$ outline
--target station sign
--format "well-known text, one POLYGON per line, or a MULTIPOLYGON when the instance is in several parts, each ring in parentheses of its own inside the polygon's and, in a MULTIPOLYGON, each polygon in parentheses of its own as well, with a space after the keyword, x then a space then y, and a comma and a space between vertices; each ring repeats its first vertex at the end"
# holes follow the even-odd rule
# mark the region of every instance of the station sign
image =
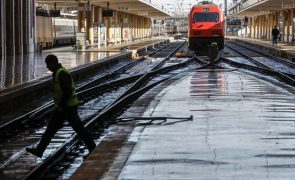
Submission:
POLYGON ((60 10, 50 10, 49 13, 50 17, 60 17, 61 13, 60 14, 60 10))
POLYGON ((113 10, 103 10, 102 12, 102 16, 105 17, 113 17, 113 10))

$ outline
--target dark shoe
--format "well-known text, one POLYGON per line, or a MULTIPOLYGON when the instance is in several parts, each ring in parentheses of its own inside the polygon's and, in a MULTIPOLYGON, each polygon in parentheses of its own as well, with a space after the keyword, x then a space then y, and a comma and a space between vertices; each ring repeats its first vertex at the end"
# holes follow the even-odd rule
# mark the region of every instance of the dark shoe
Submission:
POLYGON ((96 144, 94 142, 91 146, 87 147, 90 155, 90 153, 91 153, 94 148, 95 150, 96 144))
POLYGON ((26 151, 29 152, 29 153, 34 155, 40 158, 42 157, 43 153, 38 150, 36 149, 38 148, 26 148, 26 151))

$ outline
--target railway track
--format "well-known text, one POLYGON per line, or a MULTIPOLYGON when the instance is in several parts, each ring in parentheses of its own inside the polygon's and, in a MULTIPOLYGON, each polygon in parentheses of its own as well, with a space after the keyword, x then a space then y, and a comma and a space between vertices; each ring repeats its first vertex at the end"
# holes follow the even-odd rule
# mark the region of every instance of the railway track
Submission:
POLYGON ((273 56, 271 55, 258 50, 252 47, 249 47, 248 45, 235 42, 236 41, 232 41, 230 42, 236 45, 252 51, 263 56, 272 59, 270 60, 275 60, 276 62, 280 62, 280 63, 285 65, 291 68, 295 68, 295 63, 290 61, 291 60, 287 60, 279 57, 273 56))
POLYGON ((295 70, 295 64, 286 60, 284 60, 280 58, 268 55, 248 47, 232 42, 227 42, 226 47, 237 53, 259 67, 280 72, 291 78, 295 79, 295 73, 294 68, 295 70))
POLYGON ((263 74, 273 78, 275 78, 289 85, 294 86, 295 86, 295 79, 291 77, 287 74, 279 72, 269 68, 260 67, 255 65, 256 64, 251 64, 247 63, 239 62, 229 58, 220 57, 220 63, 225 63, 233 67, 248 70, 246 71, 251 71, 263 74))
MULTIPOLYGON (((145 57, 142 58, 136 61, 132 61, 132 62, 126 64, 126 63, 110 72, 99 75, 90 79, 92 80, 83 84, 77 88, 77 92, 79 92, 89 88, 103 83, 112 80, 120 78, 120 75, 125 72, 130 70, 133 67, 141 63, 144 63, 145 57)), ((36 119, 33 117, 37 117, 44 112, 53 107, 53 102, 51 101, 44 105, 34 110, 14 119, 8 122, 1 125, 0 126, 0 134, 2 135, 10 132, 6 132, 10 129, 12 129, 16 127, 23 122, 26 122, 31 120, 32 119, 36 119)), ((169 43, 169 44, 162 47, 160 47, 152 52, 148 53, 147 52, 147 56, 152 56, 158 52, 172 45, 174 43, 169 43)), ((143 73, 141 72, 136 72, 132 71, 132 73, 128 73, 130 77, 136 74, 143 73)), ((145 67, 144 67, 143 69, 149 69, 145 67)), ((142 64, 141 67, 143 67, 142 64)))
MULTIPOLYGON (((7 177, 12 176, 17 179, 21 179, 27 176, 27 178, 33 177, 35 173, 31 172, 32 175, 26 176, 30 171, 38 166, 34 171, 38 172, 44 165, 39 165, 45 162, 52 162, 50 158, 56 159, 54 155, 49 155, 61 151, 63 151, 73 143, 77 139, 72 137, 73 131, 67 126, 60 130, 56 136, 57 138, 53 139, 51 144, 52 144, 44 154, 44 159, 38 160, 30 166, 25 168, 17 167, 28 163, 26 160, 30 156, 23 149, 30 144, 34 145, 45 129, 46 125, 46 120, 49 114, 51 105, 48 104, 44 109, 41 108, 27 115, 30 119, 19 121, 20 131, 16 130, 15 124, 12 126, 14 131, 6 131, 6 134, 1 139, 1 143, 5 149, 6 154, 2 152, 5 156, 1 157, 1 171, 6 173, 7 177), (22 169, 20 173, 16 173, 10 174, 9 172, 19 168, 22 169), (15 147, 11 146, 8 148, 12 144, 16 145, 15 147), (23 139, 19 139, 20 136, 23 139)), ((163 72, 170 71, 178 67, 177 65, 172 66, 159 69, 169 58, 167 57, 151 66, 149 70, 151 75, 144 74, 142 70, 140 74, 127 77, 129 78, 114 79, 110 82, 97 85, 92 84, 90 88, 81 90, 78 94, 79 98, 82 100, 82 104, 79 109, 79 114, 84 114, 81 118, 84 122, 89 124, 95 116, 97 114, 109 114, 110 109, 117 104, 116 99, 121 100, 127 95, 144 86, 144 85, 139 82, 150 81, 151 77, 163 72), (141 77, 145 77, 144 80, 137 80, 141 77), (134 82, 134 88, 131 88, 134 82), (124 94, 127 90, 129 92, 124 94)), ((102 135, 99 130, 96 129, 94 134, 101 138, 102 135)), ((149 88, 162 81, 157 79, 157 81, 148 85, 149 88)), ((174 47, 175 52, 179 48, 183 46, 183 42, 174 47)), ((79 152, 85 152, 84 147, 79 146, 79 152)), ((99 123, 103 132, 104 127, 103 123, 99 123)), ((170 55, 171 56, 175 53, 169 49, 170 55)), ((82 154, 76 153, 78 160, 81 155, 82 154)), ((181 66, 188 64, 185 61, 181 66)), ((88 82, 86 86, 90 86, 88 82)), ((142 90, 138 92, 144 92, 142 90)))
MULTIPOLYGON (((145 92, 158 84, 170 78, 190 69, 219 68, 225 68, 229 65, 235 67, 256 72, 282 80, 290 85, 295 86, 294 80, 281 72, 277 72, 269 68, 263 67, 253 63, 241 63, 228 58, 220 57, 214 67, 209 64, 201 57, 197 57, 181 60, 173 65, 165 66, 165 64, 175 52, 179 48, 185 44, 180 43, 174 47, 170 45, 164 50, 171 53, 166 57, 155 56, 153 63, 146 63, 147 59, 143 59, 136 63, 126 64, 125 71, 123 67, 117 69, 115 75, 106 74, 108 80, 96 80, 97 82, 85 83, 88 87, 79 90, 78 96, 82 101, 79 107, 79 113, 84 123, 95 139, 96 145, 100 142, 106 132, 108 126, 113 123, 116 123, 115 119, 126 109, 131 105, 131 103, 145 92)), ((30 155, 23 150, 26 146, 35 144, 43 133, 45 129, 50 109, 34 111, 30 116, 32 124, 28 124, 27 121, 22 121, 19 126, 23 126, 22 131, 8 131, 0 140, 2 145, 5 149, 2 153, 0 170, 3 178, 26 179, 59 178, 58 177, 68 178, 73 172, 83 161, 83 156, 87 154, 87 150, 74 133, 67 125, 58 132, 45 152, 43 159, 38 159, 30 155), (12 144, 17 144, 18 149, 12 145, 10 149, 8 147, 12 144)))

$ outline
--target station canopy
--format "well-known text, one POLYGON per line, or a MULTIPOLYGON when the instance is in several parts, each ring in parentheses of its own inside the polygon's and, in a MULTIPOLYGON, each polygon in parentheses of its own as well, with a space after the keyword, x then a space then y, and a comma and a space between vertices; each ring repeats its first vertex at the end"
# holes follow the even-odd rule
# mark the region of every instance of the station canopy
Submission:
POLYGON ((151 18, 166 18, 171 16, 166 12, 150 3, 150 0, 37 0, 37 3, 51 5, 53 6, 55 2, 57 8, 65 8, 72 9, 70 8, 77 9, 78 8, 78 4, 83 3, 87 4, 88 3, 91 5, 96 5, 101 7, 105 9, 107 8, 107 2, 109 5, 109 9, 127 13, 146 17, 151 18))
POLYGON ((295 0, 261 0, 241 10, 240 11, 233 14, 231 14, 228 16, 235 17, 243 17, 247 16, 250 17, 267 14, 273 13, 284 9, 288 9, 295 8, 295 0))

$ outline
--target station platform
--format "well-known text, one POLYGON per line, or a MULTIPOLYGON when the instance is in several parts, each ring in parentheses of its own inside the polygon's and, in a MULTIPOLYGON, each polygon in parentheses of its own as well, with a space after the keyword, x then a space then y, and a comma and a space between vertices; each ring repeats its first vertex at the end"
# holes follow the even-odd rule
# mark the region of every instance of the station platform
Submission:
POLYGON ((59 59, 60 62, 65 68, 70 69, 89 63, 101 60, 122 53, 121 48, 127 46, 129 51, 135 51, 139 49, 144 46, 158 42, 163 41, 166 37, 153 37, 155 38, 139 40, 132 42, 122 44, 99 48, 90 48, 86 50, 80 51, 74 50, 73 47, 63 47, 45 50, 31 54, 27 54, 22 56, 11 56, 5 57, 0 59, 0 95, 3 90, 7 91, 11 88, 25 84, 34 81, 43 77, 51 75, 51 72, 47 69, 44 61, 47 55, 52 54, 56 55, 59 59))
POLYGON ((247 38, 238 36, 226 36, 226 39, 231 40, 235 40, 245 42, 253 45, 254 46, 258 47, 262 50, 269 53, 269 54, 277 56, 288 59, 295 62, 295 44, 291 43, 283 43, 279 41, 278 42, 277 46, 273 46, 272 43, 272 41, 268 40, 251 38, 247 38))
POLYGON ((290 109, 294 109, 294 95, 275 79, 273 84, 235 70, 204 70, 187 73, 171 79, 156 87, 135 102, 131 108, 121 117, 128 118, 136 116, 138 121, 120 121, 111 127, 109 132, 72 176, 70 180, 91 179, 196 179, 204 180, 221 179, 245 179, 249 180, 266 179, 294 179, 294 156, 294 123, 295 113, 290 109), (144 120, 139 117, 152 117, 155 121, 144 120), (161 117, 171 117, 176 119, 159 120, 161 117))

